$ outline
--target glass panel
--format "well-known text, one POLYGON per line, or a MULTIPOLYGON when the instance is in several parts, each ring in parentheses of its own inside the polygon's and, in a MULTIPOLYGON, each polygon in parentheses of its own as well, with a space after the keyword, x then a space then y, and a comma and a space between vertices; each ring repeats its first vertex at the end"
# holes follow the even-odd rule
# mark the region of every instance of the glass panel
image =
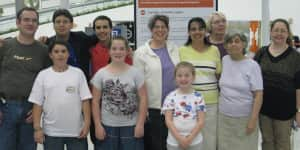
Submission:
POLYGON ((40 9, 44 9, 58 7, 60 4, 60 0, 41 0, 41 2, 40 9))
POLYGON ((1 0, 0 3, 0 18, 6 16, 15 15, 15 0, 1 0))

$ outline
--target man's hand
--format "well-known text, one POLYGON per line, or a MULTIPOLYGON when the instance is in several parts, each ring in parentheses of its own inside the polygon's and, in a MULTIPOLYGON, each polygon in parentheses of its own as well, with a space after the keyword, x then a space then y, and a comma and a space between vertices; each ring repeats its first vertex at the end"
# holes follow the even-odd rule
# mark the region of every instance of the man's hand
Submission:
POLYGON ((2 124, 3 116, 3 114, 1 110, 0 111, 0 126, 2 124))
POLYGON ((25 115, 27 116, 26 119, 26 123, 32 123, 33 121, 32 110, 31 110, 25 115))

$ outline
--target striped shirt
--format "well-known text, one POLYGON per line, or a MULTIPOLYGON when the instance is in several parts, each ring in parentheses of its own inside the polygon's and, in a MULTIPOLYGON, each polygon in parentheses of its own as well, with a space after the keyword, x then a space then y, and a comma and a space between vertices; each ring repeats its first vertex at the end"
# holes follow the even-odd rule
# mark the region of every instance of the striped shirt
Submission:
POLYGON ((199 52, 197 51, 189 45, 190 46, 184 46, 179 49, 180 55, 180 60, 189 62, 193 64, 196 70, 196 76, 195 80, 193 84, 195 90, 200 92, 204 95, 205 103, 208 104, 214 104, 218 102, 218 94, 219 96, 218 87, 218 81, 216 77, 216 74, 220 74, 221 72, 221 65, 220 54, 218 48, 214 46, 210 46, 205 50, 203 52, 199 52))

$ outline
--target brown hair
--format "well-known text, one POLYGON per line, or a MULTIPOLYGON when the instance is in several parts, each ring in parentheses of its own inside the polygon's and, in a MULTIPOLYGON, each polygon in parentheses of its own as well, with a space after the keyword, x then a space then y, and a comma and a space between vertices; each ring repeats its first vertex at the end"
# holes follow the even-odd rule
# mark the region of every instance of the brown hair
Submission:
POLYGON ((114 36, 111 41, 109 45, 109 47, 110 49, 114 40, 119 40, 124 42, 125 46, 125 47, 128 51, 129 47, 129 45, 127 39, 122 36, 114 36))
POLYGON ((276 20, 272 21, 270 29, 272 32, 272 30, 274 27, 276 23, 280 22, 284 23, 288 31, 289 36, 288 37, 286 41, 287 44, 292 47, 293 45, 292 40, 292 36, 293 38, 292 33, 290 27, 290 26, 287 20, 281 18, 277 18, 279 19, 274 19, 276 20))
POLYGON ((148 27, 151 31, 154 27, 157 20, 158 22, 158 20, 163 22, 169 30, 169 17, 164 15, 155 15, 149 20, 148 27))

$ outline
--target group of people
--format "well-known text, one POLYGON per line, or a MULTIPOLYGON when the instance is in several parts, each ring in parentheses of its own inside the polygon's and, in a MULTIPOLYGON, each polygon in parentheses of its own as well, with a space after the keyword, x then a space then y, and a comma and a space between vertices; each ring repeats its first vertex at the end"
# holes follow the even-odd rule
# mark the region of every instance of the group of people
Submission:
POLYGON ((17 37, 0 41, 0 150, 36 150, 36 143, 44 144, 44 150, 63 150, 65 145, 70 150, 88 150, 87 136, 90 133, 95 150, 234 150, 246 149, 253 150, 258 148, 258 133, 260 128, 262 135, 262 150, 290 150, 291 124, 295 120, 300 126, 300 55, 292 46, 291 32, 288 22, 283 19, 272 20, 270 33, 271 43, 261 48, 253 59, 245 56, 248 41, 244 33, 237 31, 226 33, 227 23, 225 15, 219 12, 212 13, 206 22, 202 17, 191 18, 187 26, 188 37, 186 43, 180 47, 168 40, 169 26, 169 18, 164 15, 153 15, 149 21, 148 26, 152 38, 132 52, 126 39, 120 36, 112 37, 112 20, 106 16, 97 16, 92 23, 96 35, 89 36, 81 32, 71 32, 73 25, 73 16, 67 9, 59 9, 54 12, 52 20, 56 35, 52 37, 41 37, 38 41, 33 38, 38 26, 39 15, 35 9, 25 7, 17 13, 16 23, 19 30, 17 37))

